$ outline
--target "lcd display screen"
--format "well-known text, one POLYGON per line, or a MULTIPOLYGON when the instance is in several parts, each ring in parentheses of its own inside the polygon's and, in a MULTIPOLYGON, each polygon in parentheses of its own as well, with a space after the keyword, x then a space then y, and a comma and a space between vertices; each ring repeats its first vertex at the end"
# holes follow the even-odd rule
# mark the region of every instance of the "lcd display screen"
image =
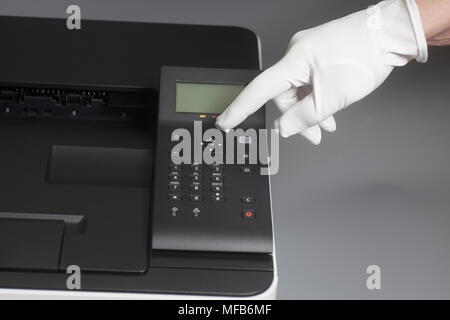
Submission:
POLYGON ((210 114, 219 114, 223 112, 233 100, 237 97, 240 92, 244 89, 245 85, 234 84, 210 83, 178 82, 176 82, 176 112, 210 114))

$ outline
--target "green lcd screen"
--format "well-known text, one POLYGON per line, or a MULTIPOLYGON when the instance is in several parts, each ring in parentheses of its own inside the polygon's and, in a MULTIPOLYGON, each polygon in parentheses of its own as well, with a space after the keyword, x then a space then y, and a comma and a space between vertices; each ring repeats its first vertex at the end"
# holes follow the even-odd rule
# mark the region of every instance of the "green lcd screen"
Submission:
POLYGON ((238 95, 242 91, 245 86, 243 85, 230 84, 212 83, 176 82, 176 112, 214 114, 221 114, 238 95))

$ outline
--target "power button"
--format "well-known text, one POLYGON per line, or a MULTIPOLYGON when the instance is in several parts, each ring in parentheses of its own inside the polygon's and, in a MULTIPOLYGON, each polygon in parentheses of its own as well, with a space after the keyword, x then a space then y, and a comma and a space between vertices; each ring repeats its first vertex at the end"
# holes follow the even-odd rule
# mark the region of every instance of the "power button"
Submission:
POLYGON ((255 219, 255 212, 251 210, 246 210, 241 212, 242 218, 247 219, 255 219))

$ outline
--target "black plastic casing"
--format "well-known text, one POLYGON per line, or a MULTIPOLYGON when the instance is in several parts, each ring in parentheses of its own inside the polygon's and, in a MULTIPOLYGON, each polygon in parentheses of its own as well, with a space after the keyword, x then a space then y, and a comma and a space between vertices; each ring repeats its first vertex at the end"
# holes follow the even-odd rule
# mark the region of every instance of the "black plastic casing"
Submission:
MULTIPOLYGON (((0 268, 0 288, 66 290, 66 267, 71 264, 80 265, 82 273, 82 291, 248 296, 263 292, 271 285, 274 275, 269 230, 270 222, 266 216, 263 234, 251 231, 260 242, 261 249, 238 250, 239 242, 225 241, 226 248, 216 247, 214 251, 204 250, 191 244, 186 248, 160 245, 158 251, 152 248, 153 226, 152 193, 161 186, 154 185, 154 174, 159 168, 154 143, 163 133, 156 130, 158 105, 151 103, 145 107, 150 111, 145 121, 111 122, 95 113, 92 119, 63 118, 1 115, 2 181, 0 185, 0 223, 5 231, 15 227, 24 233, 9 233, 10 239, 20 239, 28 249, 22 260, 12 262, 28 268, 16 268, 6 264, 0 268), (110 178, 106 173, 118 167, 133 174, 149 172, 147 178, 131 180, 125 172, 110 178), (101 168, 101 157, 126 158, 126 162, 111 161, 101 168), (86 174, 81 167, 86 164, 93 174, 86 174), (123 163, 127 163, 134 168, 122 168, 123 163), (52 256, 46 257, 42 252, 50 252, 52 256), (44 233, 51 235, 37 240, 44 233)), ((0 51, 0 83, 77 89, 107 88, 120 91, 147 90, 159 93, 161 68, 165 65, 231 69, 259 69, 258 40, 254 33, 243 28, 101 21, 83 20, 82 30, 67 30, 65 19, 0 17, 0 35, 7 50, 0 51)), ((9 242, 2 246, 2 251, 17 249, 19 243, 9 242)), ((194 241, 200 243, 204 241, 199 238, 194 241)))

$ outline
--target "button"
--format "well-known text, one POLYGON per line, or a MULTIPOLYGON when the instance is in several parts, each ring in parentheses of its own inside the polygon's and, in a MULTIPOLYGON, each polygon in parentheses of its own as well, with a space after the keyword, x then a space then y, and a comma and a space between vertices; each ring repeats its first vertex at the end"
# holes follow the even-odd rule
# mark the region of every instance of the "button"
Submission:
POLYGON ((203 200, 202 196, 200 195, 190 195, 189 197, 191 201, 196 201, 198 202, 203 200))
POLYGON ((250 204, 251 203, 255 203, 256 201, 256 199, 252 196, 245 196, 241 197, 241 202, 244 203, 250 204))
POLYGON ((169 179, 172 181, 180 181, 182 177, 183 176, 177 173, 175 174, 169 174, 169 179))
POLYGON ((198 182, 202 181, 202 176, 201 176, 197 174, 198 175, 191 175, 190 178, 192 182, 198 182))
POLYGON ((223 192, 224 190, 224 188, 225 187, 216 185, 211 187, 211 191, 216 192, 223 192))
POLYGON ((248 174, 252 174, 252 172, 253 172, 251 167, 241 167, 240 170, 241 173, 248 174))
POLYGON ((176 201, 181 200, 181 195, 179 194, 169 194, 168 197, 169 200, 176 201))
POLYGON ((200 172, 202 171, 202 167, 199 165, 191 165, 190 168, 192 172, 200 172))
POLYGON ((197 218, 199 215, 201 211, 199 208, 195 208, 192 210, 193 216, 197 218))
POLYGON ((214 166, 211 166, 210 170, 214 173, 219 173, 223 172, 223 166, 216 165, 212 165, 214 166))
POLYGON ((168 185, 169 190, 173 191, 177 191, 181 190, 181 185, 179 184, 174 184, 172 183, 168 185))
POLYGON ((179 208, 174 206, 175 207, 171 207, 170 210, 170 212, 172 216, 177 216, 179 212, 179 208))
POLYGON ((199 184, 195 184, 197 185, 191 185, 190 188, 191 191, 200 191, 202 190, 202 186, 199 184))
POLYGON ((215 195, 211 197, 211 201, 214 202, 224 202, 224 200, 225 200, 223 196, 219 195, 215 195))
POLYGON ((169 170, 173 172, 178 172, 182 170, 182 167, 180 165, 170 164, 169 166, 169 170))
POLYGON ((223 182, 224 180, 224 178, 223 177, 219 175, 214 175, 216 176, 212 176, 211 179, 212 182, 223 182))
POLYGON ((255 212, 251 210, 245 210, 244 212, 243 210, 241 214, 242 218, 247 219, 255 219, 255 212))

